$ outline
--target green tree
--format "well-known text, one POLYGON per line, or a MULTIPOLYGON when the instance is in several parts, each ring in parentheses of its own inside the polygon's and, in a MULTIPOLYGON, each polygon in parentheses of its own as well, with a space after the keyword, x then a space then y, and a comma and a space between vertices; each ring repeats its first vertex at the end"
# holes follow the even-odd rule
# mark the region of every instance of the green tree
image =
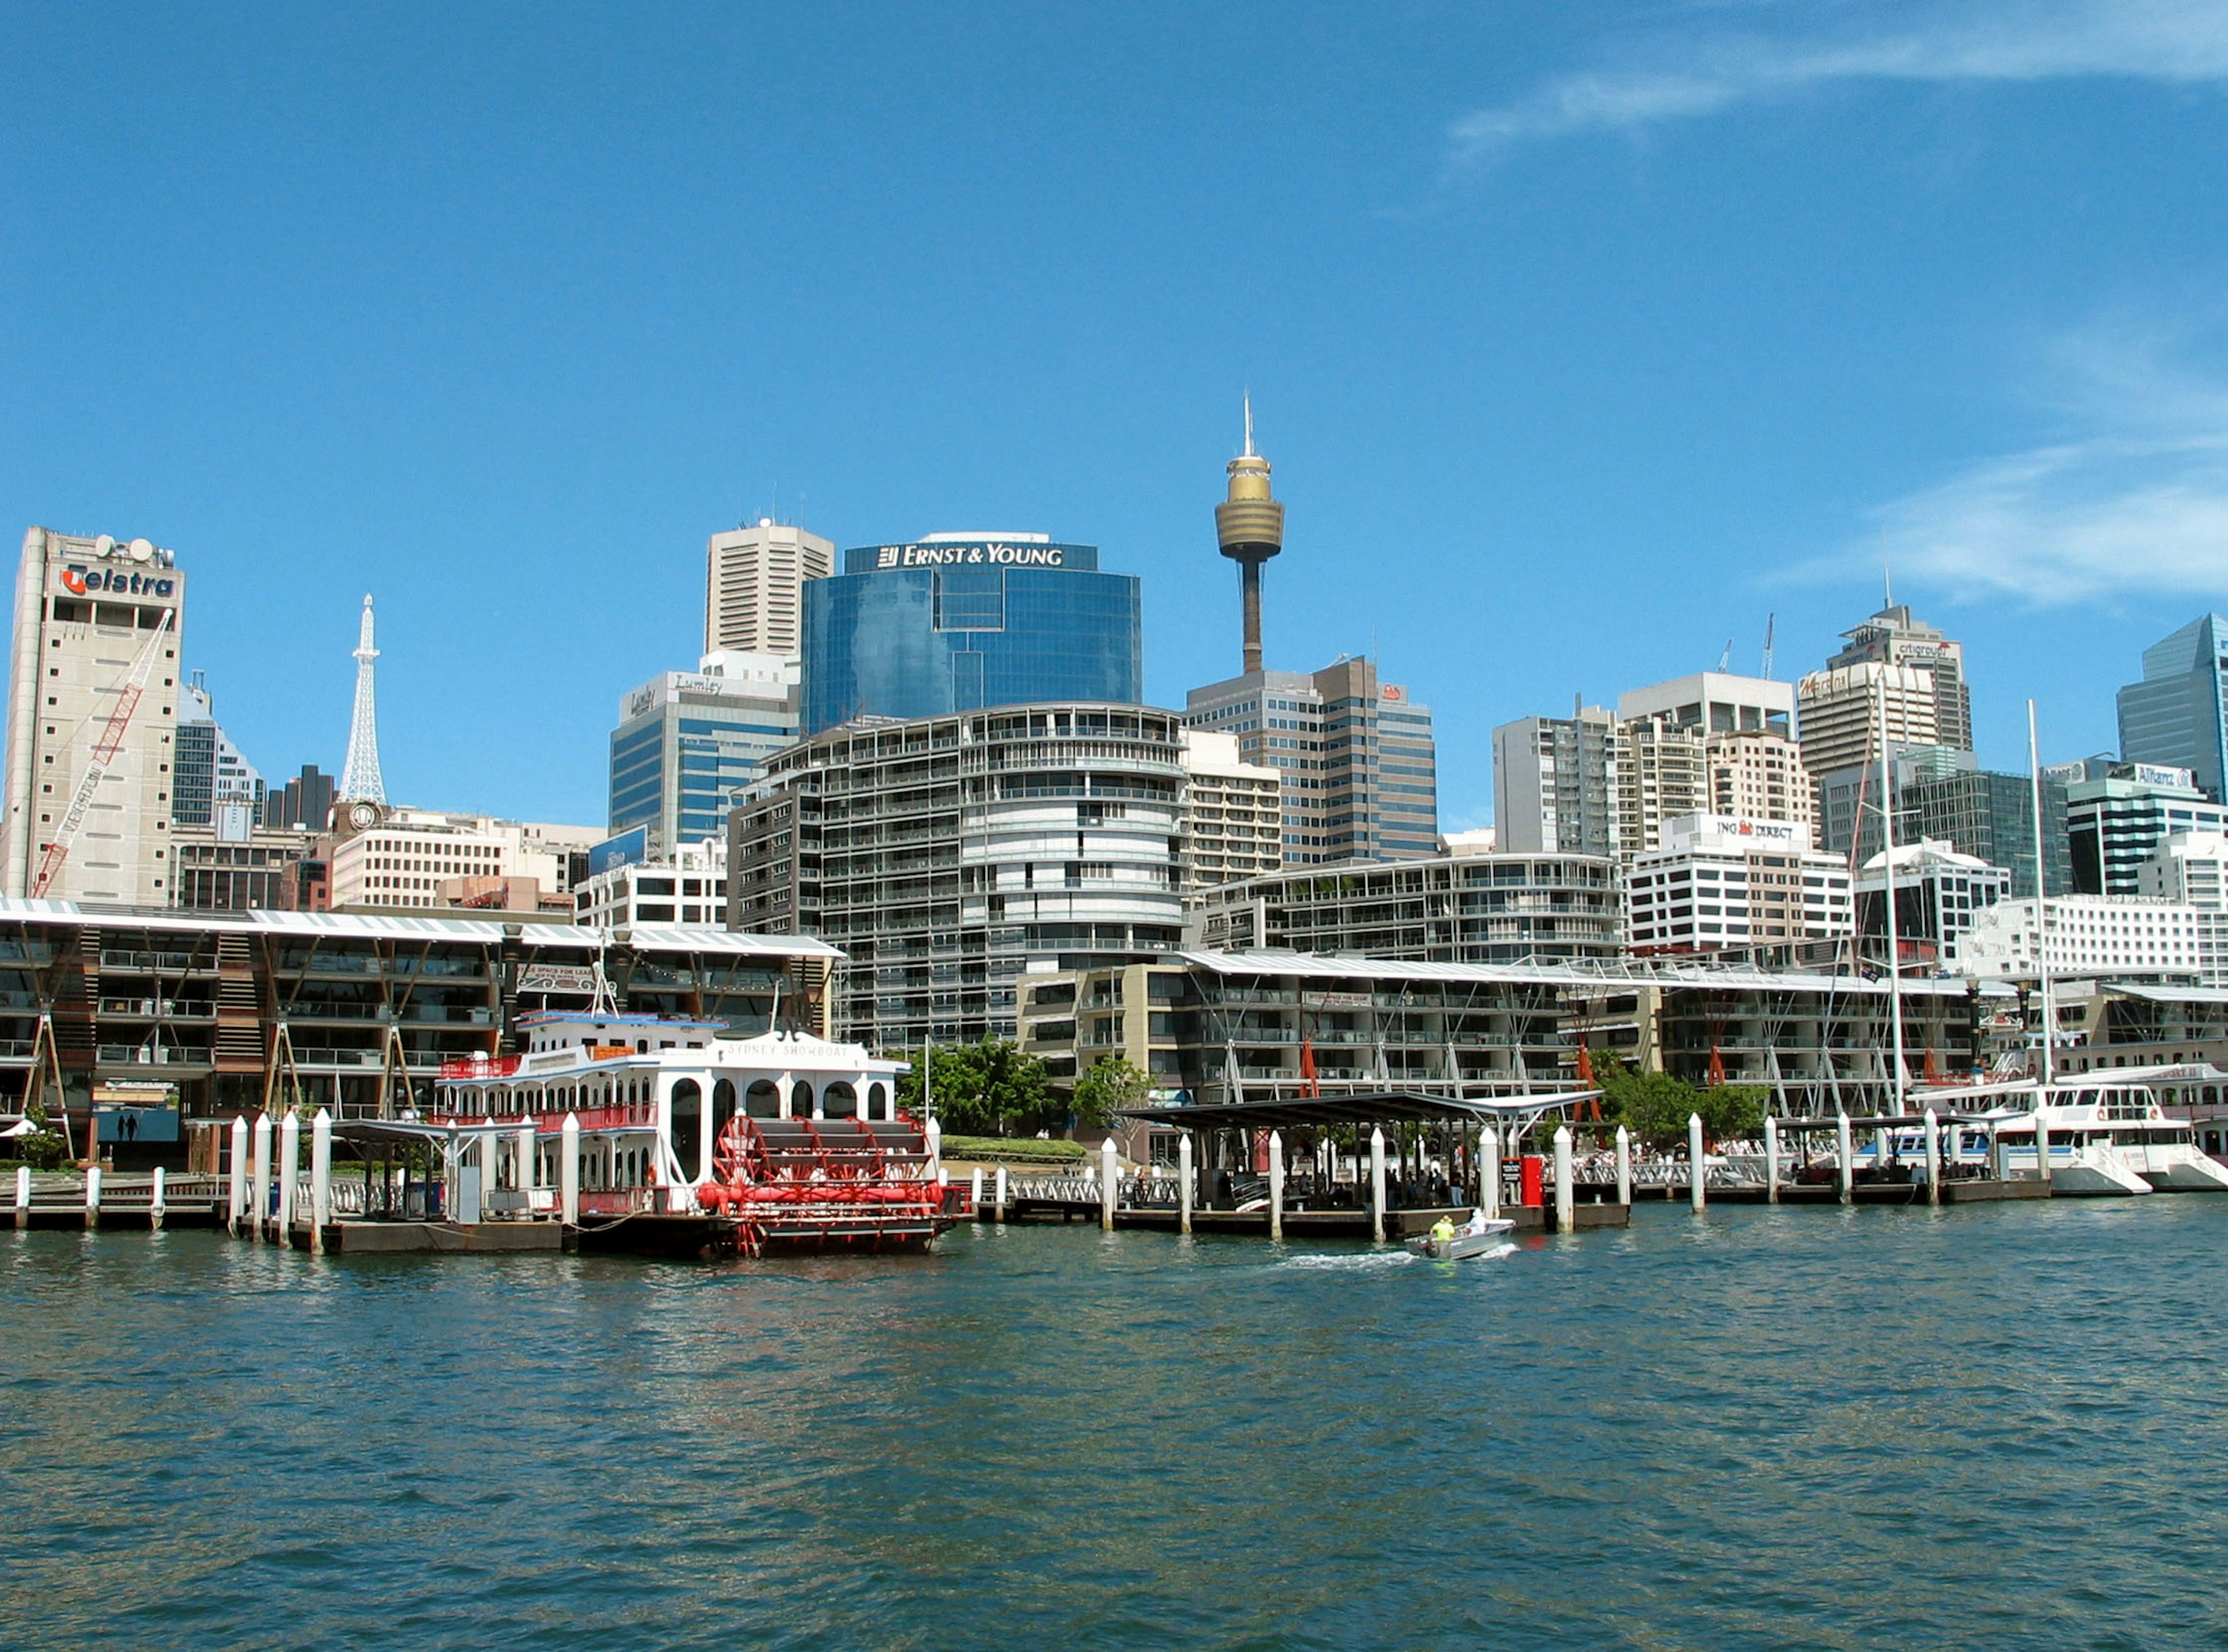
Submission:
POLYGON ((1075 1083, 1072 1112, 1078 1128, 1106 1129, 1117 1113, 1143 1105, 1152 1088, 1149 1075, 1122 1057, 1104 1056, 1075 1083))
MULTIPOLYGON (((985 1038, 979 1045, 938 1047, 934 1050, 930 1101, 941 1126, 950 1132, 980 1136, 1006 1136, 1041 1128, 1054 1112, 1045 1064, 1012 1041, 985 1038)), ((920 1109, 921 1060, 915 1053, 909 1072, 899 1079, 900 1101, 917 1114, 920 1109)))
POLYGON ((1703 1119, 1706 1131, 1712 1143, 1736 1140, 1756 1135, 1761 1129, 1770 1091, 1762 1085, 1722 1085, 1700 1092, 1699 1111, 1703 1119))
POLYGON ((42 1104, 35 1099, 26 1106, 22 1117, 33 1127, 29 1132, 12 1139, 13 1150, 20 1162, 37 1169, 54 1169, 61 1164, 67 1147, 62 1135, 50 1126, 48 1116, 42 1104))
POLYGON ((1689 1115, 1704 1111, 1701 1093, 1676 1076, 1661 1073, 1636 1073, 1620 1062, 1607 1062, 1597 1072, 1597 1083, 1603 1092, 1605 1122, 1623 1124, 1637 1139, 1654 1146, 1669 1146, 1685 1141, 1689 1115))

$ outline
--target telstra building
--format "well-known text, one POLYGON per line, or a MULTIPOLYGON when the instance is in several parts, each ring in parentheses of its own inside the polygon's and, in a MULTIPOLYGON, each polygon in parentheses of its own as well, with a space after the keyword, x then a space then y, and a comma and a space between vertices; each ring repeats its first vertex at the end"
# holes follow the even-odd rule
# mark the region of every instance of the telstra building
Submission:
POLYGON ((1054 542, 1042 534, 944 533, 904 543, 849 549, 841 574, 805 581, 803 608, 803 733, 810 735, 867 714, 912 719, 1009 705, 1054 701, 1139 704, 1142 695, 1141 598, 1137 577, 1100 572, 1095 547, 1054 542))

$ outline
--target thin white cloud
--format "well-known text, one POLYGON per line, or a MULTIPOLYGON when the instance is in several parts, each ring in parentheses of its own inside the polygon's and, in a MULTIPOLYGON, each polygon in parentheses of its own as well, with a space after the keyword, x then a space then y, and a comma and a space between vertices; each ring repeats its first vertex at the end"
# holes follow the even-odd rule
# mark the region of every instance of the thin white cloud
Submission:
POLYGON ((1850 30, 1834 37, 1730 35, 1657 42, 1632 53, 1623 66, 1599 67, 1555 80, 1516 102, 1472 112, 1450 127, 1451 162, 1458 166, 1484 160, 1517 143, 1597 131, 1632 131, 1668 120, 1710 115, 1744 101, 1788 96, 1820 85, 1864 80, 1942 82, 2026 82, 2082 77, 2114 77, 2197 85, 2228 80, 2228 0, 2001 0, 1938 9, 1924 22, 1850 30))
MULTIPOLYGON (((2152 341, 2090 336, 2067 342, 2055 355, 2065 378, 2049 399, 2060 419, 2080 428, 2065 439, 1975 463, 1946 481, 1888 503, 1874 514, 1888 543, 1898 580, 1972 598, 2011 598, 2030 605, 2069 605, 2135 592, 2228 598, 2228 387, 2161 362, 2160 347, 2152 341)), ((1830 565, 1842 573, 1855 561, 1873 562, 1879 547, 1869 538, 1830 565)))

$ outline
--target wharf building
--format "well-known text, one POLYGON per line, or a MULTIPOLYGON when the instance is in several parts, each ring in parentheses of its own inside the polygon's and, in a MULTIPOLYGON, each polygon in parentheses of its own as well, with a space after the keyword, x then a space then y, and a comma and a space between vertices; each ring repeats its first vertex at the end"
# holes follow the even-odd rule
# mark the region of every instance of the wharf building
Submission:
POLYGON ((681 845, 676 853, 656 862, 642 857, 643 829, 638 829, 624 838, 599 846, 590 852, 588 877, 573 889, 576 922, 589 925, 619 929, 642 925, 725 927, 727 917, 727 840, 722 836, 681 845))
MULTIPOLYGON (((1883 1111, 1891 1102, 1893 1038, 1888 976, 1801 970, 1637 964, 1569 987, 1566 1034, 1589 1047, 1595 1063, 1611 1056, 1642 1072, 1664 1071, 1700 1088, 1723 1082, 1767 1088, 1772 1111, 1788 1117, 1883 1111)), ((1944 1074, 1977 1073, 1982 1064, 1982 996, 1971 982, 1948 976, 1901 979, 1905 1087, 1923 1078, 1930 1060, 1944 1074)))
POLYGON ((1634 857, 1662 846, 1665 822, 1698 813, 1811 825, 1813 793, 1794 738, 1795 693, 1790 684, 1713 671, 1623 693, 1616 712, 1578 704, 1570 718, 1532 717, 1501 726, 1494 733, 1495 814, 1500 848, 1509 850, 1634 857))
MULTIPOLYGON (((2061 1047, 2055 1066, 2063 1073, 2080 1073, 2122 1068, 2186 1065, 2197 1070, 2189 1079, 2160 1085, 2160 1099, 2168 1106, 2218 1108, 2228 1104, 2228 1087, 2203 1069, 2228 1069, 2228 987, 2090 979, 2054 983, 2053 998, 2061 1047)), ((2205 1121, 2211 1138, 2199 1141, 2208 1153, 2228 1153, 2228 1122, 2216 1117, 2205 1121)))
POLYGON ((62 861, 42 893, 46 898, 149 908, 171 904, 176 865, 170 847, 185 579, 172 553, 143 539, 73 536, 33 527, 24 539, 16 595, 4 793, 4 822, 0 822, 0 895, 29 895, 144 650, 154 649, 141 695, 62 861))
MULTIPOLYGON (((1924 838, 1911 843, 1898 842, 1893 851, 1897 955, 1903 966, 1947 961, 1982 912, 2012 895, 2012 873, 1956 850, 1949 842, 1924 838)), ((1884 965, 1886 958, 1888 857, 1885 851, 1865 862, 1855 880, 1856 925, 1866 957, 1884 965)))
POLYGON ((1807 944, 1847 938, 1855 928, 1850 870, 1844 858, 1812 849, 1809 828, 1797 822, 1761 822, 1731 816, 1690 815, 1665 823, 1663 847, 1634 858, 1624 883, 1628 933, 1636 954, 1687 953, 1738 948, 1754 961, 1778 949, 1791 961, 1807 944))
MULTIPOLYGON (((1790 1116, 1877 1111, 1888 1098, 1889 984, 1860 976, 1643 964, 1499 965, 1308 956, 1293 953, 1188 951, 1150 963, 1026 978, 1021 1042, 1061 1079, 1117 1054, 1150 1073, 1159 1093, 1211 1104, 1391 1089, 1482 1098, 1558 1092, 1578 1087, 1578 1048, 1697 1083, 1736 1082, 1767 1085, 1776 1110, 1790 1116)), ((1950 976, 1902 983, 1910 1079, 1918 1078, 1930 1048, 1944 1071, 1969 1070, 1978 1062, 1978 997, 1971 983, 1950 976)))
POLYGON ((2129 763, 2189 770, 2197 785, 2215 803, 2228 802, 2228 618, 2209 613, 2193 621, 2142 653, 2142 680, 2119 689, 2116 701, 2122 758, 2129 763))
POLYGON ((805 583, 834 573, 834 543, 796 527, 763 516, 754 524, 713 535, 707 541, 705 653, 765 654, 793 660, 801 656, 803 592, 805 583))
POLYGON ((844 552, 842 573, 806 581, 803 589, 803 733, 810 736, 868 715, 912 720, 1011 705, 1076 702, 1137 705, 1142 700, 1141 599, 1137 578, 1099 570, 1098 549, 1033 533, 938 533, 912 542, 859 547, 844 552))
POLYGON ((491 816, 403 808, 386 809, 358 803, 337 823, 330 862, 330 904, 335 911, 432 911, 481 906, 503 911, 572 914, 573 883, 586 877, 587 852, 605 836, 595 828, 505 821, 491 816))
POLYGON ((799 730, 799 663, 767 652, 706 653, 696 672, 665 672, 623 696, 609 746, 608 834, 616 837, 637 828, 644 829, 650 858, 669 856, 681 844, 724 835, 728 810, 762 775, 765 759, 796 741, 799 730))
POLYGON ((1403 685, 1380 682, 1373 661, 1348 657, 1313 673, 1258 671, 1189 691, 1183 721, 1194 729, 1232 736, 1245 760, 1277 770, 1284 777, 1282 861, 1287 866, 1429 856, 1437 851, 1436 759, 1431 709, 1412 701, 1403 685))
POLYGON ((2102 758, 2054 767, 2045 773, 2064 784, 2066 804, 2066 835, 2071 887, 2078 893, 2129 896, 2142 893, 2142 868, 2167 837, 2177 833, 2222 831, 2228 824, 2228 811, 2205 793, 2188 770, 2134 763, 2116 763, 2102 758))
POLYGON ((845 952, 834 1014, 842 1035, 880 1050, 1016 1034, 1019 983, 1027 972, 1125 964, 1172 950, 1180 939, 1185 770, 1182 727, 1173 713, 1132 706, 1055 701, 946 717, 863 720, 814 735, 769 760, 764 785, 731 815, 728 841, 729 927, 742 932, 817 936, 845 952))
POLYGON ((1609 857, 1463 852, 1388 865, 1290 871, 1194 892, 1187 897, 1187 945, 1215 951, 1290 951, 1344 957, 1488 964, 1615 959, 1623 952, 1623 918, 1616 865, 1609 857))
POLYGON ((739 936, 719 931, 637 927, 624 936, 568 925, 409 914, 111 912, 57 903, 0 900, 0 1068, 17 1094, 48 1092, 56 1063, 70 1128, 80 1131, 98 1086, 160 1085, 169 1100, 143 1114, 136 1137, 144 1163, 185 1164, 201 1143, 200 1169, 216 1169, 214 1133, 298 1081, 304 1099, 347 1117, 389 1117, 432 1104, 432 1084, 445 1063, 519 1051, 518 1018, 545 1010, 582 1012, 592 1004, 599 967, 624 1011, 720 1021, 739 1036, 765 1032, 779 1008, 786 1026, 820 1001, 833 951, 810 939, 739 936))

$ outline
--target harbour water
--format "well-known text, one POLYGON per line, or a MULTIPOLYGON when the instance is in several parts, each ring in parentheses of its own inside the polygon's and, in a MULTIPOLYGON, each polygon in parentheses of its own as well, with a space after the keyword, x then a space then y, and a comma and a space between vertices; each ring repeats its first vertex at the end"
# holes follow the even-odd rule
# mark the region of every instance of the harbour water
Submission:
POLYGON ((1056 1227, 954 1232, 931 1259, 672 1266, 567 1257, 310 1259, 195 1233, 0 1235, 0 1566, 13 1645, 224 1646, 1335 1647, 2219 1644, 2228 1635, 2228 1371, 2223 1371, 2228 1201, 2190 1197, 1937 1210, 1639 1209, 1629 1231, 1530 1242, 1495 1261, 1437 1265, 1395 1252, 1056 1227))

